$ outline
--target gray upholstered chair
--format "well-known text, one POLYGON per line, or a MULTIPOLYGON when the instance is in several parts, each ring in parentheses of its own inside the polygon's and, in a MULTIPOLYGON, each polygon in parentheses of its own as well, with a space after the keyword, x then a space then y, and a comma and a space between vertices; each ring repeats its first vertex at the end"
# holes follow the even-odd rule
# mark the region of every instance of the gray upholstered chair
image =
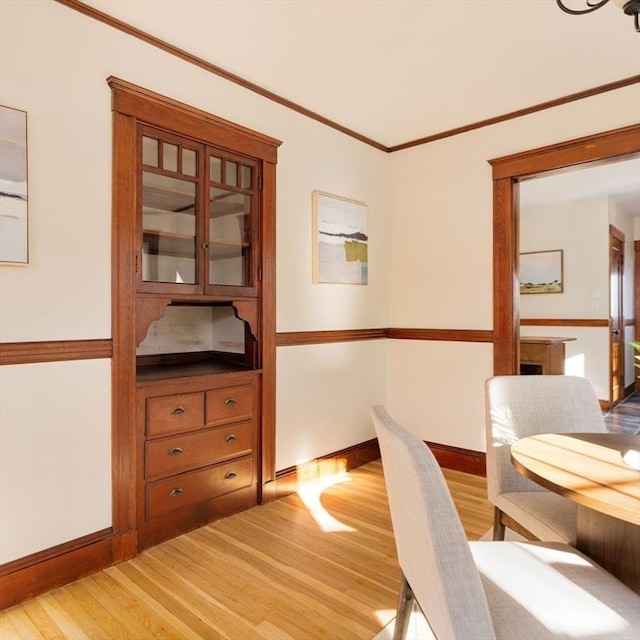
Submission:
POLYGON ((585 432, 606 432, 605 421, 594 390, 588 380, 578 377, 554 375, 524 375, 520 376, 496 376, 486 381, 486 458, 488 499, 495 506, 493 540, 504 540, 505 526, 531 539, 576 543, 576 507, 574 503, 538 485, 522 476, 514 467, 510 459, 510 445, 521 438, 540 433, 585 432))
POLYGON ((516 640, 522 638, 541 640, 548 638, 596 639, 640 637, 640 596, 570 546, 558 543, 502 542, 468 542, 440 468, 426 445, 394 422, 383 407, 374 407, 372 413, 381 451, 383 468, 399 562, 403 575, 394 634, 394 638, 404 637, 410 610, 415 600, 423 612, 436 638, 465 640, 501 638, 516 640))

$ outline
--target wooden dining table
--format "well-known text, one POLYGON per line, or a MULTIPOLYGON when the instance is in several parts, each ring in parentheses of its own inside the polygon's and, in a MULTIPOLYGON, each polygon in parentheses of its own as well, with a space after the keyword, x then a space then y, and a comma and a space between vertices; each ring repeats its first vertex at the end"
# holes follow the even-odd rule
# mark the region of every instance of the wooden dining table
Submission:
POLYGON ((577 507, 577 548, 618 578, 640 595, 640 472, 637 468, 640 457, 640 436, 612 433, 564 433, 560 434, 541 434, 523 438, 511 445, 511 462, 520 473, 538 484, 576 503, 577 507))

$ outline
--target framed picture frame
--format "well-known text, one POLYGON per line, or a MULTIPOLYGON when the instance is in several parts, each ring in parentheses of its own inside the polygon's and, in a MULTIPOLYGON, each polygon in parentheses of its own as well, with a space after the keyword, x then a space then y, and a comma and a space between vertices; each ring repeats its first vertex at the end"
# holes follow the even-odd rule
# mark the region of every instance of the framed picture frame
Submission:
POLYGON ((0 172, 0 264, 28 265, 29 257, 28 237, 27 154, 27 112, 0 105, 0 172))
POLYGON ((313 223, 313 283, 351 284, 368 285, 368 208, 365 203, 315 190, 312 195, 313 223))
POLYGON ((520 254, 519 269, 520 294, 540 294, 563 293, 563 250, 547 250, 549 251, 528 252, 520 254))

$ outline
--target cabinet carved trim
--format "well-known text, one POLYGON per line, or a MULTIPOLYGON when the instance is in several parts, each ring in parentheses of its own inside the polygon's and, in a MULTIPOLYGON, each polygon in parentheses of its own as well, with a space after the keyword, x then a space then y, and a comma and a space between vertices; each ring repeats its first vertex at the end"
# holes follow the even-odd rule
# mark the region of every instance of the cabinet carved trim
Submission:
POLYGON ((171 299, 165 298, 138 298, 136 305, 136 345, 140 344, 146 336, 151 323, 161 318, 165 314, 167 306, 171 303, 171 299))
POLYGON ((238 319, 247 323, 252 335, 256 340, 259 338, 257 305, 255 301, 249 301, 233 300, 232 305, 235 315, 238 319))

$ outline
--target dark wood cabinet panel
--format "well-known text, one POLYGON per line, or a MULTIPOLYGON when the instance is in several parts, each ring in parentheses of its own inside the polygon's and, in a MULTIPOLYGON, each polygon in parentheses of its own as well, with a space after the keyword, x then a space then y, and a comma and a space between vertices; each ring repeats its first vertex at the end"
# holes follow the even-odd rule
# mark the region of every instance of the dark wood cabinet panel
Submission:
POLYGON ((146 470, 145 474, 147 481, 151 481, 174 474, 199 468, 211 463, 251 453, 253 446, 254 427, 252 422, 244 422, 228 426, 175 436, 147 442, 145 449, 145 462, 146 470))
POLYGON ((137 551, 228 514, 249 507, 270 496, 263 488, 274 478, 275 444, 275 165, 279 141, 113 77, 107 80, 112 90, 114 113, 113 296, 114 454, 114 530, 136 532, 137 551), (201 323, 205 306, 212 333, 217 325, 213 316, 222 312, 239 326, 232 339, 241 347, 227 353, 218 350, 222 338, 212 339, 197 352, 177 349, 163 321, 193 313, 201 323))
POLYGON ((148 435, 158 435, 174 433, 196 429, 204 425, 204 395, 200 393, 186 393, 152 398, 147 398, 146 423, 146 431, 148 435))
POLYGON ((220 496, 251 485, 253 477, 253 458, 249 456, 240 459, 172 477, 156 482, 147 485, 147 494, 146 507, 148 520, 152 520, 167 513, 191 507, 220 496))
POLYGON ((206 393, 206 420, 207 424, 217 424, 234 421, 245 420, 251 417, 253 413, 253 391, 251 385, 241 385, 212 390, 206 393))

